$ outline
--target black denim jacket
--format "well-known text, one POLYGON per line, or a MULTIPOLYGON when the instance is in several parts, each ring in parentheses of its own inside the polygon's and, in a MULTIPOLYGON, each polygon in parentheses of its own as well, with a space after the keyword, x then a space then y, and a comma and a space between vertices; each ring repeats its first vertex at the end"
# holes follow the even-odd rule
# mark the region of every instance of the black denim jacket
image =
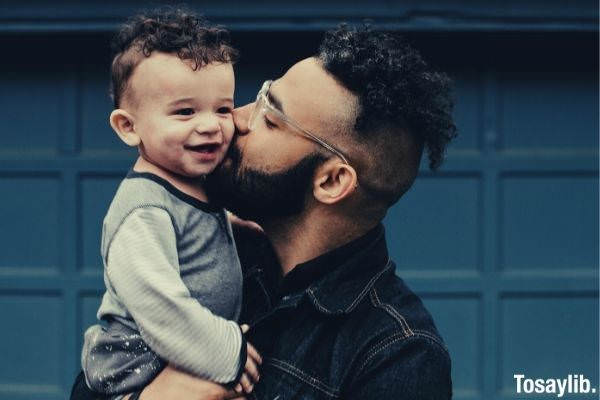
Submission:
POLYGON ((312 399, 376 399, 439 400, 450 399, 452 395, 449 354, 429 314, 418 297, 395 274, 395 266, 388 256, 383 226, 379 225, 365 236, 307 263, 298 266, 281 282, 273 264, 263 262, 269 258, 256 249, 241 248, 241 257, 245 258, 244 301, 242 321, 252 325, 247 340, 254 345, 264 358, 260 379, 249 399, 271 400, 312 399), (255 262, 249 261, 248 251, 259 254, 255 262))
MULTIPOLYGON (((235 235, 244 271, 244 300, 241 321, 252 325, 247 338, 264 357, 260 379, 248 400, 378 399, 407 400, 445 400, 451 398, 450 359, 446 348, 429 314, 418 297, 395 274, 395 264, 389 260, 383 226, 379 225, 364 236, 306 263, 299 265, 282 280, 279 276, 279 266, 266 241, 240 232, 235 235)), ((87 389, 81 373, 73 386, 71 399, 103 398, 87 389)))

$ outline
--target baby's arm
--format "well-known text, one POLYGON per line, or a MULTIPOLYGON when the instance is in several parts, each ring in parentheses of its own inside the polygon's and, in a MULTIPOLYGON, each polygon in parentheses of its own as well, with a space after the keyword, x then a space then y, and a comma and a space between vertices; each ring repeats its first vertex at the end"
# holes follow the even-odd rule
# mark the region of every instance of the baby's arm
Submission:
POLYGON ((106 257, 107 277, 115 292, 135 321, 144 340, 158 355, 175 366, 194 375, 220 383, 229 383, 237 380, 243 370, 246 359, 246 343, 236 322, 216 316, 192 297, 180 277, 176 243, 176 233, 169 212, 157 207, 146 207, 134 210, 125 220, 113 238, 106 257))

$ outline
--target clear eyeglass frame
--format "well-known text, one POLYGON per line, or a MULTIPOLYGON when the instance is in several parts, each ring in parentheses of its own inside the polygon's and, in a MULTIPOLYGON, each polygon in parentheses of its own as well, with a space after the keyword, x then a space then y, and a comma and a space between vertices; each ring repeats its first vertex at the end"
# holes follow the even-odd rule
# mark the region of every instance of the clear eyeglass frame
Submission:
POLYGON ((346 156, 337 148, 318 136, 300 127, 296 122, 272 105, 269 100, 267 95, 271 86, 272 80, 268 80, 263 83, 261 90, 258 93, 252 113, 248 121, 248 127, 250 130, 254 129, 257 120, 264 117, 268 113, 292 128, 300 134, 310 140, 318 144, 341 159, 345 164, 350 165, 346 156))

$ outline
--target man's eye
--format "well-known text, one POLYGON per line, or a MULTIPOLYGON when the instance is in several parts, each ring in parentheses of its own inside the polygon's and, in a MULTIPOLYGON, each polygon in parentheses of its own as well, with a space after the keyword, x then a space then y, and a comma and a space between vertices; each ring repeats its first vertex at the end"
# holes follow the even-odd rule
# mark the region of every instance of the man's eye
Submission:
POLYGON ((264 117, 264 119, 266 126, 270 129, 275 128, 278 126, 270 120, 268 118, 264 117))
POLYGON ((175 114, 180 115, 191 115, 194 113, 194 109, 192 108, 183 108, 175 111, 175 114))
POLYGON ((216 111, 220 114, 228 114, 232 112, 232 109, 229 107, 221 107, 216 111))

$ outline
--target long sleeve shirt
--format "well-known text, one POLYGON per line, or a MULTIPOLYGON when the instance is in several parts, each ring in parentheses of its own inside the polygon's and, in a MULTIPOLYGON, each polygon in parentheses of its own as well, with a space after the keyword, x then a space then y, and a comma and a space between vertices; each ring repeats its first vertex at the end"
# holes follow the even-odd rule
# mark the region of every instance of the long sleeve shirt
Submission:
MULTIPOLYGON (((245 362, 245 342, 236 321, 239 316, 241 305, 242 275, 230 227, 224 210, 213 207, 181 192, 164 180, 152 174, 131 172, 121 184, 104 220, 101 249, 104 265, 105 293, 97 315, 99 319, 115 322, 140 335, 147 347, 165 361, 197 376, 221 383, 234 382, 245 362)), ((89 385, 106 393, 119 391, 118 374, 110 372, 120 365, 138 373, 142 381, 151 379, 157 371, 145 371, 131 360, 139 359, 142 364, 140 345, 133 346, 135 335, 122 335, 123 329, 116 335, 96 327, 87 332, 81 362, 89 385), (131 353, 118 351, 111 355, 109 350, 115 345, 122 348, 132 347, 131 353), (114 336, 119 336, 119 343, 114 343, 114 336), (114 359, 116 354, 124 360, 114 359)))

